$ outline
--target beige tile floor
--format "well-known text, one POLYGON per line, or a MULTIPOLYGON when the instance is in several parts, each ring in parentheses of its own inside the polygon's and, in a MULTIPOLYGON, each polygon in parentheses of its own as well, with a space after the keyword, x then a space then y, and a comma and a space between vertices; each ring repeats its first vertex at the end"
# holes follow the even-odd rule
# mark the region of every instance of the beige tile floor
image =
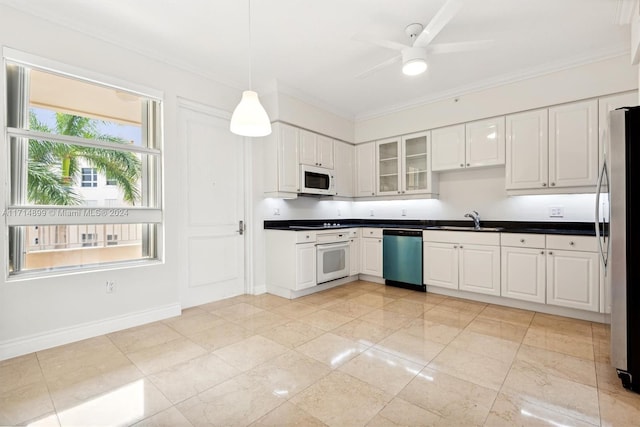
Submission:
POLYGON ((0 425, 69 426, 102 426, 125 425, 148 426, 363 426, 640 426, 640 395, 624 390, 609 363, 609 330, 605 325, 361 282, 354 283, 291 301, 270 295, 241 296, 185 310, 181 316, 0 362, 0 425))

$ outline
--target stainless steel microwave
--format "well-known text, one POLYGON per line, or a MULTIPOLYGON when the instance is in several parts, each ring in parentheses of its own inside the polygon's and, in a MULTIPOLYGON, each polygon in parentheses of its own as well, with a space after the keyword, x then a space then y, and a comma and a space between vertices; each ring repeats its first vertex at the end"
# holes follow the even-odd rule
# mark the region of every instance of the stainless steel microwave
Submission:
POLYGON ((300 178, 301 182, 300 187, 300 193, 306 194, 329 195, 335 195, 334 178, 332 169, 328 169, 307 165, 300 165, 300 178))

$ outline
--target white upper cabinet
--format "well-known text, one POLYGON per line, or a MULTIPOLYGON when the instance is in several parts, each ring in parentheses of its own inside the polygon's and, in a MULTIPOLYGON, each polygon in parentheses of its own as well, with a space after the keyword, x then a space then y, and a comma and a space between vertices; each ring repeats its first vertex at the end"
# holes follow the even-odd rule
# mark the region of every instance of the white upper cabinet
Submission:
POLYGON ((541 189, 547 192, 586 192, 595 191, 598 169, 597 100, 587 100, 506 116, 506 190, 536 190, 534 191, 521 191, 516 194, 539 194, 541 189))
POLYGON ((502 165, 505 163, 505 118, 501 116, 438 129, 432 130, 432 168, 433 172, 468 168, 502 165))
POLYGON ((434 183, 432 177, 430 163, 430 135, 428 131, 399 137, 376 141, 377 179, 377 196, 395 196, 409 194, 426 194, 434 192, 434 183))
POLYGON ((506 190, 521 189, 532 189, 545 188, 548 184, 548 109, 540 109, 506 116, 506 190))
POLYGON ((549 108, 549 187, 583 187, 596 185, 598 169, 598 148, 597 121, 598 109, 596 100, 591 100, 567 104, 549 108))
POLYGON ((465 155, 465 125, 461 124, 432 130, 431 133, 432 142, 431 143, 433 156, 431 162, 433 172, 456 169, 464 168, 466 164, 465 155))
POLYGON ((376 175, 375 171, 376 145, 374 142, 355 145, 356 169, 356 197, 368 197, 375 196, 376 190, 376 175))
POLYGON ((340 141, 335 140, 334 143, 334 151, 335 155, 334 170, 336 196, 345 197, 353 197, 354 195, 355 158, 355 149, 353 145, 340 141))
POLYGON ((306 130, 300 129, 300 141, 299 160, 300 164, 312 165, 329 169, 334 169, 334 143, 333 139, 306 130))
POLYGON ((465 153, 466 167, 479 167, 501 165, 505 165, 505 120, 504 116, 492 118, 468 123, 465 126, 465 133, 466 149, 465 153))
POLYGON ((299 189, 299 166, 298 159, 299 137, 299 129, 295 127, 281 123, 273 123, 272 128, 272 133, 263 139, 265 164, 264 165, 264 175, 265 195, 273 197, 295 197, 299 189))

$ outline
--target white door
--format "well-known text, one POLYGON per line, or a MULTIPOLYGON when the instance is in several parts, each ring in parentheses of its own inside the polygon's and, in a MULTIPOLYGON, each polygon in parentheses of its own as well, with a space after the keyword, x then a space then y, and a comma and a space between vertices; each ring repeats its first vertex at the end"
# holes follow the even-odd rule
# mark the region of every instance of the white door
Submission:
POLYGON ((599 257, 598 253, 556 250, 547 252, 547 304, 599 312, 599 286, 600 282, 599 263, 599 257))
POLYGON ((355 150, 353 145, 336 140, 334 147, 335 156, 334 169, 336 195, 344 197, 354 197, 354 158, 355 150))
POLYGON ((334 140, 325 136, 321 135, 317 135, 316 140, 316 157, 318 162, 318 166, 330 169, 334 169, 334 140))
POLYGON ((299 132, 300 135, 299 140, 299 163, 314 166, 319 166, 316 154, 316 150, 317 136, 315 133, 301 129, 299 132))
POLYGON ((369 143, 361 144, 356 145, 355 149, 356 165, 356 196, 359 197, 375 196, 375 145, 374 141, 369 143))
POLYGON ((296 282, 295 289, 299 290, 311 287, 316 285, 316 248, 315 243, 296 244, 296 282))
POLYGON ((436 129, 431 131, 432 171, 440 171, 458 169, 465 167, 465 124, 436 129))
POLYGON ((501 263, 501 296, 511 298, 541 303, 545 303, 546 280, 545 253, 544 249, 530 248, 508 247, 502 246, 501 251, 502 260, 501 263))
POLYGON ((548 188, 548 109, 540 109, 506 116, 506 190, 548 188))
POLYGON ((378 238, 361 238, 361 273, 377 277, 382 277, 382 239, 378 238))
POLYGON ((423 245, 423 278, 426 285, 436 286, 453 289, 458 289, 458 277, 459 273, 458 260, 458 246, 450 243, 424 242, 423 245))
POLYGON ((500 246, 477 245, 465 244, 459 246, 459 289, 461 290, 486 294, 500 296, 500 246))
POLYGON ((598 172, 598 137, 597 133, 598 109, 596 100, 571 103, 549 108, 549 187, 560 187, 595 186, 598 172))
POLYGON ((229 132, 229 114, 187 101, 179 101, 179 145, 183 153, 181 179, 182 197, 181 201, 182 229, 180 256, 181 273, 180 300, 183 308, 245 293, 244 267, 244 236, 239 233, 239 221, 244 220, 244 188, 243 165, 244 139, 229 132))
POLYGON ((502 116, 478 121, 466 124, 466 167, 472 167, 500 165, 505 164, 505 118, 502 116))

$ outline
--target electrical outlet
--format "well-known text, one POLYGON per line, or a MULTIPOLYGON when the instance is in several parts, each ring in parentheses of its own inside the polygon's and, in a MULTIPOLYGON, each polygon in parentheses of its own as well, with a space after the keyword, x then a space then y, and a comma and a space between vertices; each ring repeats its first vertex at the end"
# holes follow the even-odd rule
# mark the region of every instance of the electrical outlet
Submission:
POLYGON ((114 293, 116 289, 115 282, 113 281, 106 281, 106 293, 114 293))
POLYGON ((279 216, 280 215, 280 211, 279 208, 275 208, 274 210, 274 214, 275 216, 279 216))
POLYGON ((373 217, 374 215, 374 211, 372 210, 370 210, 369 216, 373 217))
POLYGON ((564 217, 564 208, 560 206, 555 206, 557 207, 549 207, 549 217, 555 218, 559 218, 564 217))
POLYGON ((402 209, 401 211, 401 215, 403 216, 407 216, 407 211, 406 209, 402 209))
POLYGON ((340 217, 341 215, 341 210, 339 209, 337 209, 337 216, 340 217))

